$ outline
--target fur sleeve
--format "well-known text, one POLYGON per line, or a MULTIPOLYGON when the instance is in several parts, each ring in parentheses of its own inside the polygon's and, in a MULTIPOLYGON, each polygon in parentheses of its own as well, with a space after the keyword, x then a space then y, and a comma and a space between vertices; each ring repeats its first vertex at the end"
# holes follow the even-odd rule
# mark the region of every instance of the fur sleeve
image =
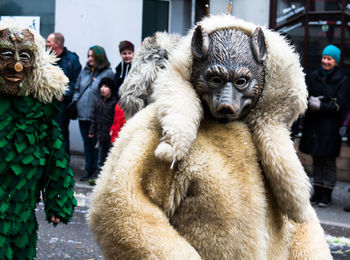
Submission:
POLYGON ((151 105, 126 123, 108 158, 98 179, 94 190, 88 215, 88 223, 96 237, 105 259, 201 259, 197 252, 171 225, 164 211, 151 201, 144 191, 142 185, 142 175, 148 162, 154 158, 153 152, 156 144, 159 139, 159 128, 154 129, 155 108, 151 105))
POLYGON ((150 102, 150 98, 153 88, 153 83, 159 72, 167 66, 169 53, 179 41, 180 36, 176 34, 170 34, 158 32, 151 37, 147 37, 143 42, 141 47, 136 52, 132 62, 132 67, 129 74, 121 88, 121 97, 120 101, 126 117, 128 119, 130 118, 144 107, 150 102))

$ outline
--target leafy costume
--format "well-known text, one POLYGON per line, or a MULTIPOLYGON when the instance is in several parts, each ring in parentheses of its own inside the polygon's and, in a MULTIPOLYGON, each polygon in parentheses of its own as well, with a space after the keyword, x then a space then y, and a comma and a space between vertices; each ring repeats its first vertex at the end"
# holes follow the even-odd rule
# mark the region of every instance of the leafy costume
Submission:
POLYGON ((0 259, 34 259, 36 252, 37 234, 38 226, 35 214, 35 208, 40 199, 40 191, 44 202, 46 217, 49 223, 52 216, 59 218, 60 222, 66 223, 71 219, 74 207, 77 205, 73 192, 74 183, 73 174, 69 166, 68 157, 64 150, 62 137, 55 118, 59 111, 56 105, 51 102, 54 97, 59 97, 64 92, 67 79, 62 72, 51 63, 56 59, 44 50, 44 43, 41 37, 27 29, 7 28, 2 30, 0 23, 0 31, 7 42, 15 42, 17 37, 27 37, 35 43, 35 49, 20 49, 17 44, 14 49, 7 43, 9 49, 0 52, 0 62, 6 63, 0 69, 0 182, 0 259), (13 67, 18 73, 23 71, 29 56, 33 61, 33 70, 28 70, 28 80, 9 69, 13 67), (9 62, 13 57, 17 57, 14 65, 9 62), (20 84, 15 85, 20 77, 20 84), (34 35, 37 39, 33 40, 34 35))

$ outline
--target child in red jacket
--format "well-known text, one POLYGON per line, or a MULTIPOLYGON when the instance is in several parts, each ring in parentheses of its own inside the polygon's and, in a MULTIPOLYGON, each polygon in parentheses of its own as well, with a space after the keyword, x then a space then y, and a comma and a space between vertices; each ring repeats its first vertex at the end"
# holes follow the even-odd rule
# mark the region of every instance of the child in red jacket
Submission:
POLYGON ((115 110, 114 119, 113 123, 110 129, 111 143, 113 143, 118 136, 119 132, 125 123, 125 118, 124 113, 119 103, 119 101, 115 106, 115 110))

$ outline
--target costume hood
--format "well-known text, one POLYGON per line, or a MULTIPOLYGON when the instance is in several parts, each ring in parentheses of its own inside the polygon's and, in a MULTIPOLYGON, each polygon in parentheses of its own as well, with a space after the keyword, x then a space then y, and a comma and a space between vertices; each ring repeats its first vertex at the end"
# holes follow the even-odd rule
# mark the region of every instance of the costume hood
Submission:
MULTIPOLYGON (((266 28, 262 28, 264 34, 267 54, 264 64, 265 74, 265 84, 262 94, 255 107, 243 120, 249 127, 264 171, 277 200, 278 205, 284 213, 297 222, 307 221, 310 187, 309 181, 299 160, 290 137, 290 127, 300 114, 304 112, 307 106, 307 89, 305 83, 303 71, 299 61, 299 57, 295 50, 283 36, 266 28)), ((203 116, 203 110, 201 102, 190 81, 192 72, 193 56, 191 49, 191 41, 194 30, 193 28, 181 41, 174 50, 170 53, 169 64, 165 70, 161 71, 153 87, 153 99, 157 108, 157 116, 162 127, 163 137, 155 152, 157 157, 170 162, 174 160, 181 160, 187 155, 196 137, 199 125, 203 116)), ((251 37, 257 26, 228 15, 209 16, 199 23, 206 34, 223 29, 233 29, 241 31, 251 37)))

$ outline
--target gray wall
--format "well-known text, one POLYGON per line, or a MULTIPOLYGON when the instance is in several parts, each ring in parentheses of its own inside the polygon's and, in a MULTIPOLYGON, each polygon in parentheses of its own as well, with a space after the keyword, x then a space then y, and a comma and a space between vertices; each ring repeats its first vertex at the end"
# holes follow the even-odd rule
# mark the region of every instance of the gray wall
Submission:
POLYGON ((187 0, 172 0, 170 6, 170 25, 169 32, 174 33, 178 33, 184 36, 191 27, 191 1, 187 0))

